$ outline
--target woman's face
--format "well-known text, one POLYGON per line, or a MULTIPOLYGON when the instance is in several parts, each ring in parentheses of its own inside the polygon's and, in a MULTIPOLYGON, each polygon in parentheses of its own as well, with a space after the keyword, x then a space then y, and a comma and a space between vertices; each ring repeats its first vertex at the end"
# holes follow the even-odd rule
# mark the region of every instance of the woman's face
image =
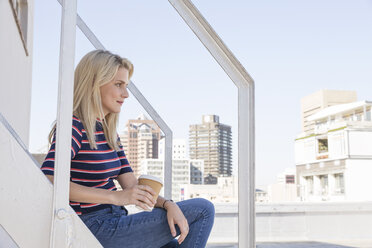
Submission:
POLYGON ((112 81, 100 87, 100 92, 102 105, 105 116, 110 113, 119 113, 121 109, 122 104, 124 103, 124 99, 130 97, 127 90, 127 86, 129 82, 129 73, 127 69, 123 68, 119 68, 117 73, 112 81))

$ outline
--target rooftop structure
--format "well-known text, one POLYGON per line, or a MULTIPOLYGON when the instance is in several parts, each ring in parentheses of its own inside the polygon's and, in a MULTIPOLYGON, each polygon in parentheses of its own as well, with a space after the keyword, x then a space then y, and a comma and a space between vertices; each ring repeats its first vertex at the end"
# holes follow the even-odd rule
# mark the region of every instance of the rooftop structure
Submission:
POLYGON ((301 99, 301 111, 302 127, 302 131, 307 134, 311 133, 314 127, 314 123, 309 120, 308 121, 308 117, 322 110, 331 106, 346 103, 354 102, 358 99, 355 91, 328 90, 321 90, 316 92, 301 99))
POLYGON ((287 168, 282 172, 277 175, 277 182, 268 185, 267 188, 267 197, 266 202, 274 203, 287 202, 293 202, 297 201, 297 188, 295 182, 296 169, 293 167, 289 167, 291 168, 287 168))
POLYGON ((232 202, 236 203, 238 200, 238 185, 237 178, 232 176, 233 177, 217 177, 217 184, 213 185, 206 185, 188 184, 184 184, 180 186, 180 191, 181 199, 184 200, 200 197, 207 199, 215 203, 232 202))
POLYGON ((350 103, 335 105, 324 109, 308 117, 307 121, 313 124, 314 128, 311 134, 300 134, 295 142, 295 161, 297 168, 297 175, 298 193, 302 201, 359 201, 372 200, 369 190, 372 186, 369 176, 372 172, 372 130, 371 111, 372 103, 368 101, 359 101, 350 103))

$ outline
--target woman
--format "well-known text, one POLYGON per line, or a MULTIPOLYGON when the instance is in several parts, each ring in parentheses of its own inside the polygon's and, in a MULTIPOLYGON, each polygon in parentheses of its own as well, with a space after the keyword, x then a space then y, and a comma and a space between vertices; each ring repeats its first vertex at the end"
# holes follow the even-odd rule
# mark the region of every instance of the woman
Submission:
MULTIPOLYGON (((133 73, 133 65, 128 60, 104 50, 97 50, 89 53, 82 58, 75 71, 74 86, 74 105, 72 123, 71 167, 70 176, 70 205, 75 211, 104 247, 205 247, 214 221, 214 205, 205 199, 193 199, 175 203, 160 196, 154 202, 153 198, 154 192, 149 186, 139 185, 128 162, 116 131, 121 107, 125 99, 129 97, 127 86, 133 73), (150 207, 156 207, 150 212, 144 212, 128 215, 124 205, 134 204, 146 210, 150 207), (117 179, 123 190, 118 192, 112 179, 117 179), (178 240, 174 238, 179 235, 178 240)), ((50 134, 51 147, 41 169, 53 183, 54 168, 55 138, 55 126, 50 134)))

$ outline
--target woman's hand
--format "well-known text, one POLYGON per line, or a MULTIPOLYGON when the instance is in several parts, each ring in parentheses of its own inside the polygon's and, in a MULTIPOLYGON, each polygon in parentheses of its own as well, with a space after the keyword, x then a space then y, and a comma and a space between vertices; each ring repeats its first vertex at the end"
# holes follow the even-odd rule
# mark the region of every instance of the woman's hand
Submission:
POLYGON ((172 201, 167 201, 164 207, 167 211, 167 217, 172 236, 175 237, 176 235, 176 231, 175 224, 177 224, 179 228, 181 233, 179 238, 178 239, 178 243, 181 244, 184 240, 188 234, 189 230, 189 226, 187 220, 181 210, 176 203, 170 202, 172 201))
POLYGON ((113 195, 113 204, 116 205, 121 206, 133 204, 140 207, 145 210, 149 210, 148 206, 153 208, 156 202, 154 199, 155 193, 152 188, 146 185, 134 185, 133 187, 127 188, 121 191, 112 191, 113 195))

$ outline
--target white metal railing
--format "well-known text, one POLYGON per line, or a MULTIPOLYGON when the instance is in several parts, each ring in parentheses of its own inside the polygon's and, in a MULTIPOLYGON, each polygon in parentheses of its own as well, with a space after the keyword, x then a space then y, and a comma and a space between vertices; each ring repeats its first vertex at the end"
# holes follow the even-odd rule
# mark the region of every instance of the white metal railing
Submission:
POLYGON ((239 196, 239 247, 255 247, 255 166, 254 162, 255 146, 255 128, 254 95, 254 81, 236 58, 193 4, 188 0, 169 0, 169 1, 203 44, 236 85, 238 89, 238 129, 239 139, 238 144, 239 196))
MULTIPOLYGON (((238 89, 238 113, 239 153, 238 157, 239 173, 239 247, 255 247, 255 168, 254 159, 255 147, 254 82, 250 76, 193 4, 188 0, 168 0, 232 80, 238 89)), ((55 244, 55 237, 51 240, 52 247, 68 247, 71 243, 68 237, 68 226, 67 220, 64 209, 68 202, 68 179, 68 162, 71 157, 66 155, 70 145, 66 138, 70 137, 71 131, 71 123, 67 123, 72 114, 72 96, 71 85, 62 86, 61 83, 68 78, 73 79, 71 69, 73 62, 68 65, 64 56, 68 55, 74 58, 71 52, 74 48, 75 40, 75 22, 96 48, 104 50, 103 46, 76 13, 76 0, 64 0, 63 4, 59 1, 63 7, 61 48, 60 73, 59 104, 63 95, 65 106, 59 106, 58 120, 57 125, 60 131, 59 144, 61 155, 56 154, 56 171, 62 171, 55 174, 55 187, 54 192, 55 199, 54 210, 56 215, 64 221, 59 221, 55 216, 53 223, 60 233, 64 243, 55 244), (64 168, 58 166, 65 163, 64 168), (65 193, 58 193, 64 189, 65 193)), ((165 146, 165 196, 169 197, 171 193, 172 170, 171 166, 172 158, 172 133, 169 128, 135 86, 132 81, 129 85, 129 89, 166 135, 165 146)), ((72 79, 69 83, 74 83, 72 79)))
POLYGON ((76 25, 77 5, 76 0, 64 0, 62 7, 62 18, 60 48, 59 73, 58 104, 57 109, 57 122, 55 162, 53 197, 53 209, 52 224, 50 240, 50 247, 56 247, 64 248, 73 246, 72 239, 73 225, 71 217, 71 209, 69 205, 70 177, 71 149, 70 151, 72 133, 71 128, 72 123, 73 95, 74 73, 75 46, 76 38, 76 25))

